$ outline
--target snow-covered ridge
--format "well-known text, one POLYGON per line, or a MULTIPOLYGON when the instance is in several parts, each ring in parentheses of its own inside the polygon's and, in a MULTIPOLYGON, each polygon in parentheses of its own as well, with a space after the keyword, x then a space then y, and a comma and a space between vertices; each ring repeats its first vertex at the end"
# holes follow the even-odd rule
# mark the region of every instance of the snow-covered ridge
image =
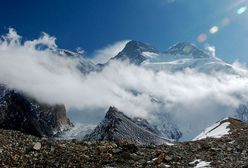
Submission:
POLYGON ((248 76, 247 71, 241 68, 231 65, 220 59, 216 57, 207 51, 199 48, 193 44, 185 42, 175 44, 168 49, 164 52, 161 52, 149 45, 141 42, 132 40, 133 41, 128 42, 124 48, 119 54, 111 59, 117 59, 122 61, 125 60, 129 60, 130 63, 143 66, 145 68, 157 71, 168 71, 173 72, 178 71, 182 71, 186 69, 192 69, 199 72, 209 74, 213 73, 218 72, 229 74, 233 74, 237 75, 248 76))
POLYGON ((189 58, 213 58, 214 56, 208 52, 199 48, 195 45, 191 43, 187 42, 180 42, 176 44, 175 44, 165 51, 166 54, 172 55, 176 57, 181 56, 187 56, 189 58))
POLYGON ((205 130, 193 139, 193 141, 199 140, 207 138, 220 138, 224 136, 224 135, 228 135, 230 133, 230 129, 229 127, 230 125, 230 121, 229 123, 228 118, 226 118, 222 120, 205 129, 205 130))

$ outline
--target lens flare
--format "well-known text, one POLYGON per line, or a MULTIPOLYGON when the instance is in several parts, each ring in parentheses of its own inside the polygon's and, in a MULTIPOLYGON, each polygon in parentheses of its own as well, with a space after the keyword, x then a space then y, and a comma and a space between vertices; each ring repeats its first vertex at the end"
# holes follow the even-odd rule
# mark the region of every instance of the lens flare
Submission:
POLYGON ((246 13, 247 7, 248 6, 243 6, 241 7, 237 10, 237 14, 240 15, 244 13, 245 11, 246 13))
POLYGON ((229 18, 225 18, 221 21, 221 25, 224 26, 224 27, 229 25, 231 21, 230 20, 229 18))
POLYGON ((201 33, 197 38, 198 43, 199 42, 203 42, 207 40, 207 35, 205 33, 201 33))
POLYGON ((216 26, 214 26, 208 31, 212 34, 214 34, 218 32, 219 30, 220 29, 216 26))

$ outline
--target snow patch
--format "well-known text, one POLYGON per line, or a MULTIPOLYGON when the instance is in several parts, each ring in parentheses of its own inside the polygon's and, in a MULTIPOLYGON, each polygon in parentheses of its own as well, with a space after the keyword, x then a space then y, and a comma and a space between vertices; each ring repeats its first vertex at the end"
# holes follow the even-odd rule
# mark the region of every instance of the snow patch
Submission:
POLYGON ((224 136, 225 135, 229 134, 230 128, 229 129, 230 122, 224 122, 222 123, 223 119, 222 121, 220 121, 207 128, 201 133, 196 137, 192 140, 194 141, 204 139, 208 137, 213 138, 220 138, 224 136))
POLYGON ((146 52, 142 52, 142 55, 147 58, 152 58, 160 55, 158 55, 158 54, 153 52, 145 51, 146 52))
POLYGON ((201 161, 203 160, 198 159, 197 160, 193 160, 195 161, 188 163, 191 165, 195 164, 197 165, 193 167, 195 168, 210 168, 211 167, 210 164, 212 162, 201 161))

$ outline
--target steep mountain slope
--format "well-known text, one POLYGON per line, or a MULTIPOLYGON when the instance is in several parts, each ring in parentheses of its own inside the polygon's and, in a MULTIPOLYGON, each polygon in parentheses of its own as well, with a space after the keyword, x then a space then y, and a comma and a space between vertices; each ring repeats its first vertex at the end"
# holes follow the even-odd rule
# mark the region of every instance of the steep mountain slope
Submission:
POLYGON ((228 135, 230 131, 230 128, 229 127, 231 123, 228 121, 231 119, 225 119, 223 120, 218 122, 207 128, 201 133, 196 137, 192 140, 200 140, 206 138, 220 138, 225 135, 228 135))
POLYGON ((106 115, 104 120, 95 128, 93 132, 85 136, 84 139, 85 140, 111 141, 120 142, 125 142, 139 144, 166 144, 171 143, 171 141, 167 139, 163 138, 158 135, 159 132, 154 128, 153 128, 146 123, 144 125, 144 121, 138 120, 137 119, 133 120, 125 115, 117 109, 113 107, 110 107, 106 115))
POLYGON ((59 132, 64 131, 69 129, 73 126, 67 117, 65 107, 62 105, 49 105, 40 103, 14 90, 10 90, 0 84, 0 128, 18 130, 37 136, 41 137, 42 136, 52 136, 59 132))
POLYGON ((139 65, 144 61, 150 58, 158 55, 159 53, 157 50, 147 44, 137 41, 133 40, 129 42, 128 42, 122 51, 120 52, 114 57, 111 59, 115 60, 115 59, 123 61, 125 60, 129 60, 129 62, 134 64, 139 65))
POLYGON ((242 128, 247 126, 247 124, 246 124, 240 120, 239 120, 232 118, 226 118, 222 120, 205 129, 205 130, 193 139, 193 141, 199 140, 207 138, 221 138, 225 136, 227 136, 231 134, 238 129, 242 129, 242 128))
POLYGON ((174 59, 178 58, 182 58, 183 55, 184 57, 185 58, 192 58, 196 59, 201 58, 210 58, 215 57, 208 53, 207 52, 188 42, 181 42, 172 46, 168 49, 164 53, 175 57, 174 58, 174 59))

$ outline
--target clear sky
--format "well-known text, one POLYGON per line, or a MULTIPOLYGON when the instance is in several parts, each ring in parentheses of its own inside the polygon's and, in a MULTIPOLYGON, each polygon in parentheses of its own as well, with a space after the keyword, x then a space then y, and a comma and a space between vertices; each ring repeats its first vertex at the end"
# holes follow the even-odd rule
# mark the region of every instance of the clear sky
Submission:
POLYGON ((164 51, 171 45, 177 42, 186 41, 194 43, 203 47, 207 44, 212 45, 216 47, 217 55, 228 62, 232 62, 237 59, 243 62, 248 62, 248 14, 247 10, 248 0, 44 0, 40 1, 36 0, 2 0, 0 14, 0 30, 1 34, 7 32, 8 27, 12 27, 16 29, 19 34, 25 38, 30 39, 38 37, 41 32, 45 32, 57 38, 57 43, 59 47, 74 50, 78 47, 83 48, 88 55, 92 55, 93 51, 121 40, 132 39, 138 40, 149 43, 160 50, 164 51))

